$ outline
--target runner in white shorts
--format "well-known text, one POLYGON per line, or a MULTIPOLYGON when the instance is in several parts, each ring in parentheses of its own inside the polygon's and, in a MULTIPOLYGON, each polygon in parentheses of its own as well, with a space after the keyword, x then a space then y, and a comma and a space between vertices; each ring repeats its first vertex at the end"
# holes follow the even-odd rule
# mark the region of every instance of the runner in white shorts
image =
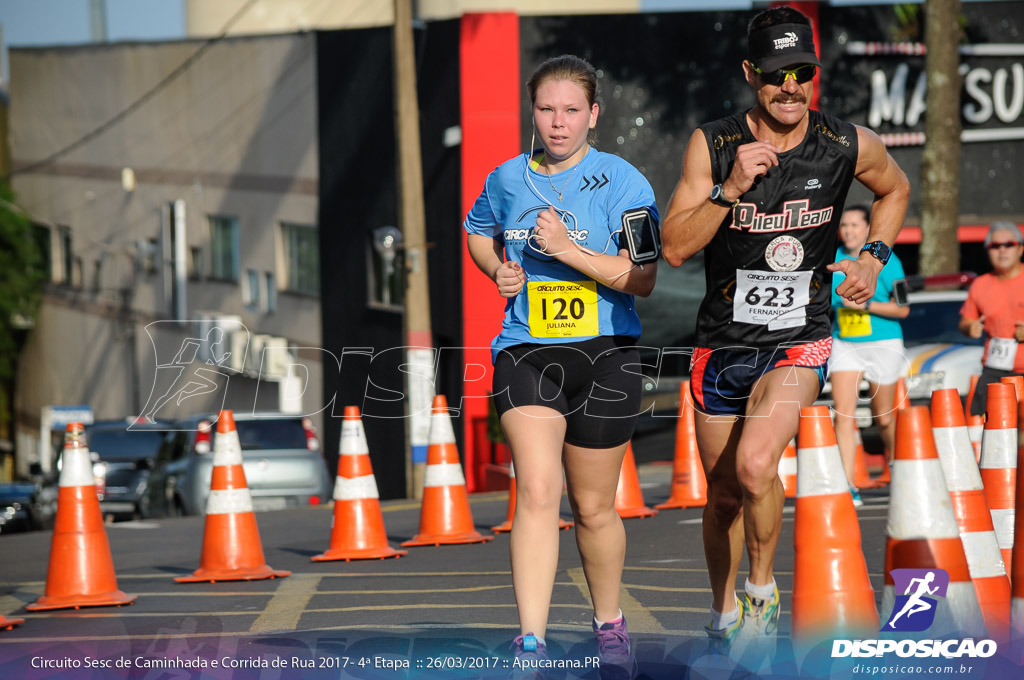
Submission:
MULTIPOLYGON (((856 452, 856 422, 855 417, 861 376, 869 382, 872 412, 890 461, 893 455, 895 427, 894 401, 897 381, 908 371, 900 320, 909 314, 909 306, 899 306, 893 299, 894 282, 906 278, 899 257, 893 254, 880 272, 873 297, 865 303, 859 304, 836 295, 835 290, 844 280, 843 272, 836 272, 833 277, 832 304, 836 314, 833 330, 833 344, 829 364, 829 375, 836 414, 835 425, 837 440, 855 505, 861 505, 859 492, 854 484, 854 464, 856 452)), ((836 252, 836 261, 856 258, 865 244, 870 228, 870 208, 859 205, 847 208, 842 215, 839 230, 841 245, 836 252)))

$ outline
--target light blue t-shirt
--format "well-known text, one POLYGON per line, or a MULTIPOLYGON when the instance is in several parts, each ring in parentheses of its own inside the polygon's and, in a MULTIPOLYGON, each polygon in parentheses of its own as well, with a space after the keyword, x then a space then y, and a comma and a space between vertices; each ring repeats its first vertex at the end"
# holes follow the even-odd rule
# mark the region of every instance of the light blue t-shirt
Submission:
MULTIPOLYGON (((861 342, 898 339, 903 339, 902 329, 899 320, 872 314, 866 315, 859 310, 838 311, 844 308, 840 297, 835 293, 836 289, 845 279, 844 272, 834 272, 833 277, 832 304, 837 316, 833 325, 833 337, 852 342, 861 342), (845 323, 837 317, 841 314, 850 314, 851 323, 845 323), (843 328, 853 332, 853 335, 840 335, 843 328), (865 326, 866 322, 870 327, 865 326)), ((888 302, 892 300, 893 282, 906 277, 901 261, 893 253, 879 274, 872 302, 888 302)), ((836 262, 846 259, 857 259, 860 253, 850 255, 840 246, 836 254, 836 262)))
MULTIPOLYGON (((528 246, 528 240, 540 212, 553 205, 575 243, 598 253, 615 254, 626 244, 621 232, 623 211, 647 207, 657 222, 658 214, 653 191, 645 177, 621 157, 591 149, 576 167, 550 176, 529 167, 530 155, 524 153, 502 164, 488 175, 484 189, 463 223, 467 232, 492 238, 505 247, 506 259, 519 263, 526 275, 526 283, 516 296, 507 300, 501 332, 492 341, 492 360, 504 348, 523 343, 556 344, 581 341, 600 336, 640 337, 641 325, 635 309, 633 296, 604 286, 582 272, 528 246)), ((543 242, 530 241, 538 250, 543 242)))

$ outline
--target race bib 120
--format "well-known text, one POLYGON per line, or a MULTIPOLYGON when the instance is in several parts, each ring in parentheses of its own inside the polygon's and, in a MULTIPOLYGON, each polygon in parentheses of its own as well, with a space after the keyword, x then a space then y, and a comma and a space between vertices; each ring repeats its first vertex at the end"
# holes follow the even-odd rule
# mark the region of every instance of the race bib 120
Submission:
POLYGON ((531 336, 541 338, 578 337, 599 336, 599 324, 597 284, 594 280, 570 282, 528 282, 529 310, 529 323, 531 336))

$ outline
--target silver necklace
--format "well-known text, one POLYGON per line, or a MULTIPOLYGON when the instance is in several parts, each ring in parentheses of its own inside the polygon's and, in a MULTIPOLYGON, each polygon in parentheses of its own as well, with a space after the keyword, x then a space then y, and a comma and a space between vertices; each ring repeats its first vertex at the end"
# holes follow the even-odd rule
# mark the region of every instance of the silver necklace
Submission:
POLYGON ((550 185, 553 191, 558 197, 559 202, 562 202, 564 192, 572 180, 582 161, 574 167, 568 179, 563 186, 561 192, 556 188, 551 179, 550 166, 546 167, 549 171, 547 175, 550 185))

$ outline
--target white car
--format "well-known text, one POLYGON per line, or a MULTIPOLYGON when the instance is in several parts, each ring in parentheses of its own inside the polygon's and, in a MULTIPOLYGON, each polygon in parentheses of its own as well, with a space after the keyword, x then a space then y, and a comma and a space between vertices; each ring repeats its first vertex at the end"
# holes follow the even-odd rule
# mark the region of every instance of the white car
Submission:
POLYGON ((967 296, 967 290, 923 290, 909 293, 910 315, 901 322, 907 354, 911 366, 905 382, 910 400, 929 399, 933 390, 956 388, 963 399, 967 396, 972 375, 981 374, 984 339, 968 338, 959 332, 960 309, 967 296))

